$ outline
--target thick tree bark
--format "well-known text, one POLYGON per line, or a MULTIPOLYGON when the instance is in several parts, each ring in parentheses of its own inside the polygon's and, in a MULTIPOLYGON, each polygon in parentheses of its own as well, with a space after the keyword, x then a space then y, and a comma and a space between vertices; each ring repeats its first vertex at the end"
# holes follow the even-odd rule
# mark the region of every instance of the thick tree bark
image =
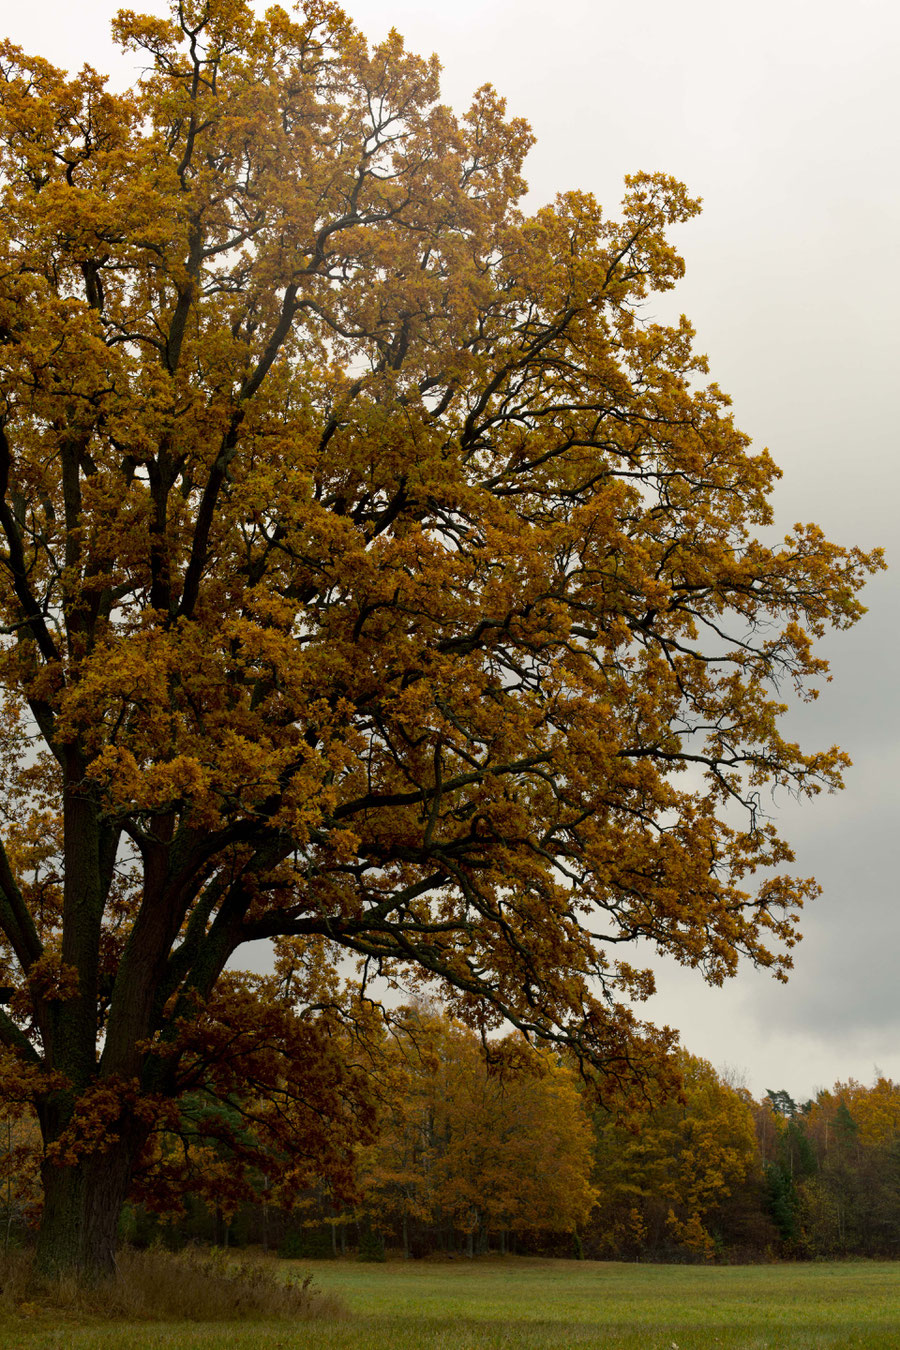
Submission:
MULTIPOLYGON (((98 986, 101 928, 110 868, 104 866, 102 828, 98 808, 83 783, 84 762, 74 749, 67 757, 64 802, 65 881, 62 948, 63 969, 77 974, 77 993, 37 1000, 36 1014, 41 1025, 48 1065, 64 1075, 67 1086, 38 1102, 38 1113, 45 1147, 63 1139, 83 1093, 97 1080, 98 986)), ((80 1154, 70 1166, 48 1157, 42 1165, 44 1205, 37 1245, 37 1268, 44 1276, 73 1275, 83 1283, 113 1275, 119 1218, 128 1190, 133 1164, 145 1137, 144 1127, 136 1127, 128 1112, 109 1123, 105 1135, 92 1150, 80 1154)))
POLYGON ((46 1276, 73 1275, 81 1282, 89 1283, 114 1275, 119 1218, 127 1195, 135 1152, 132 1142, 120 1140, 107 1149, 85 1156, 76 1166, 60 1167, 47 1163, 43 1164, 44 1207, 37 1243, 37 1269, 46 1276))

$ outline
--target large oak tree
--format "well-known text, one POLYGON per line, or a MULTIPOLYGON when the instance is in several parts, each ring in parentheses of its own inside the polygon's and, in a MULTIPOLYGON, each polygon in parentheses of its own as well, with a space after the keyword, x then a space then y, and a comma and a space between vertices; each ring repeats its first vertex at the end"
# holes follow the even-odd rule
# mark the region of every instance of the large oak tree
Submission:
MULTIPOLYGON (((8 1091, 34 1094, 45 1142, 42 1264, 95 1271, 111 1264, 118 1210, 168 1101, 240 1064, 241 1037, 254 1041, 251 1089, 286 1088, 298 1067, 291 1030, 337 1013, 333 966, 349 952, 372 974, 432 981, 457 1016, 483 1028, 505 1021, 588 1055, 612 1084, 652 1071, 671 1042, 632 1012, 653 982, 627 955, 640 939, 719 982, 744 957, 780 972, 795 934, 795 909, 816 886, 780 873, 792 855, 760 808, 767 783, 809 794, 840 784, 839 750, 806 753, 779 733, 784 688, 802 695, 826 669, 811 647, 826 626, 854 623, 862 577, 879 559, 831 545, 815 526, 798 527, 776 547, 760 541, 777 468, 735 428, 685 320, 670 328, 651 320, 647 296, 672 287, 684 270, 665 230, 699 210, 680 184, 658 173, 629 178, 620 220, 607 220, 590 194, 574 192, 528 217, 518 209, 529 130, 485 87, 462 119, 438 102, 437 64, 407 54, 395 33, 373 51, 336 6, 315 0, 295 19, 276 7, 259 20, 242 0, 180 0, 166 19, 121 12, 114 31, 145 67, 134 90, 114 96, 90 67, 73 78, 7 43, 0 48, 0 591, 3 779, 0 923, 7 1004, 0 1017, 8 1091), (240 945, 261 938, 282 943, 281 977, 237 997, 216 992, 240 945)), ((324 1057, 339 1040, 324 1029, 305 1043, 324 1057)), ((332 1054, 326 1079, 343 1100, 341 1056, 332 1054)))

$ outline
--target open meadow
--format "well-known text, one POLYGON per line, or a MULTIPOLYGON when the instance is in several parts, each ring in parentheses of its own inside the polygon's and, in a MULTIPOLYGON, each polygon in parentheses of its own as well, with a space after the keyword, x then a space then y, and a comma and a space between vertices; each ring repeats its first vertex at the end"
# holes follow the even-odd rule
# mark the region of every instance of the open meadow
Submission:
POLYGON ((750 1350, 869 1350, 900 1346, 900 1265, 878 1262, 732 1267, 694 1267, 508 1258, 478 1261, 366 1264, 353 1261, 316 1263, 314 1280, 325 1294, 339 1296, 344 1313, 304 1322, 176 1323, 93 1320, 83 1315, 55 1314, 34 1305, 5 1318, 0 1329, 0 1350, 181 1350, 403 1350, 561 1350, 568 1346, 614 1350, 702 1350, 713 1347, 750 1350))

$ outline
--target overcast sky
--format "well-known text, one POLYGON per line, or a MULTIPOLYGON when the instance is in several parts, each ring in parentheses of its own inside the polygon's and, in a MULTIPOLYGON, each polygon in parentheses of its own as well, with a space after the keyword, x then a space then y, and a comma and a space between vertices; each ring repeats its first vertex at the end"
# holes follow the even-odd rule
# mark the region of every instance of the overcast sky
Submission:
MULTIPOLYGON (((855 760, 845 793, 809 804, 778 802, 778 819, 797 850, 799 871, 816 874, 826 893, 807 913, 792 980, 786 988, 748 969, 723 990, 708 990, 696 973, 663 969, 649 1016, 679 1028, 687 1048, 743 1075, 752 1091, 786 1087, 797 1099, 849 1075, 870 1082, 876 1068, 900 1081, 900 915, 898 877, 900 572, 897 410, 900 307, 900 5, 891 0, 757 0, 753 6, 721 0, 645 0, 637 7, 586 0, 454 0, 357 0, 346 9, 372 40, 396 26, 414 51, 438 54, 444 66, 444 98, 462 111, 475 87, 490 80, 508 100, 510 113, 527 117, 539 138, 526 167, 534 207, 568 187, 593 191, 610 213, 620 197, 623 174, 643 169, 672 172, 705 200, 704 215, 678 231, 689 274, 658 316, 682 309, 694 323, 714 379, 733 396, 737 423, 785 470, 775 501, 778 523, 816 520, 837 543, 885 546, 892 568, 868 588, 869 613, 858 628, 828 643, 835 678, 816 704, 799 709, 791 724, 810 749, 839 742, 855 760)), ((0 33, 70 69, 85 61, 127 83, 127 69, 107 37, 115 5, 107 0, 33 0, 29 5, 0 0, 0 33)), ((160 7, 131 0, 137 10, 160 7)))

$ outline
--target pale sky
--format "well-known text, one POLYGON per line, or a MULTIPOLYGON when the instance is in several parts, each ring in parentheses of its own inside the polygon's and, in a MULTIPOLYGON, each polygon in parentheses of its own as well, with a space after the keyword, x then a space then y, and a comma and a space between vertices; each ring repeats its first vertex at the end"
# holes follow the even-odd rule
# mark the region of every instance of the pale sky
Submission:
MULTIPOLYGON (((567 188, 591 190, 612 215, 625 172, 657 169, 674 174, 705 199, 704 215, 678 230, 689 273, 675 294, 659 299, 660 318, 683 310, 694 323, 714 379, 734 398, 736 421, 785 471, 774 502, 779 526, 813 519, 838 543, 886 547, 889 565, 899 560, 900 473, 896 411, 900 313, 900 8, 894 0, 759 0, 752 6, 720 0, 643 0, 639 8, 587 0, 460 0, 434 5, 412 0, 356 0, 345 8, 373 41, 395 26, 413 50, 442 59, 444 98, 462 111, 473 89, 490 80, 539 136, 526 168, 534 207, 567 188)), ((868 587, 869 613, 858 628, 827 643, 835 677, 816 704, 797 710, 790 725, 809 749, 838 742, 854 759, 845 793, 809 804, 778 801, 777 818, 797 849, 797 870, 816 875, 826 892, 806 915, 788 987, 747 969, 724 990, 708 990, 696 973, 664 967, 647 1016, 679 1028, 687 1048, 739 1073, 754 1093, 784 1086, 799 1100, 841 1077, 871 1081, 876 1068, 900 1081, 900 912, 898 882, 900 573, 895 568, 868 587)), ((35 0, 28 5, 0 0, 0 33, 70 69, 86 61, 128 84, 128 65, 109 43, 108 23, 117 5, 106 0, 35 0)))

